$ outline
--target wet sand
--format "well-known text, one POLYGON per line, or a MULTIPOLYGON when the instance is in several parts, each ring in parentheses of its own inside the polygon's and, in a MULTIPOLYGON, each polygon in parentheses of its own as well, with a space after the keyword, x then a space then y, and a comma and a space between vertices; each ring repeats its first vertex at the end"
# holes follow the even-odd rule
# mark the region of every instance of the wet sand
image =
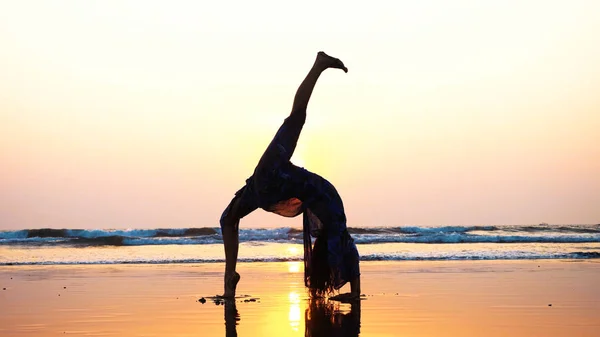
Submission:
POLYGON ((222 305, 209 300, 203 304, 197 301, 202 297, 214 296, 222 290, 222 264, 148 265, 12 266, 0 267, 0 336, 53 336, 62 335, 105 336, 349 336, 553 336, 597 336, 600 329, 600 261, 527 260, 522 261, 366 262, 361 263, 363 290, 367 298, 355 305, 308 300, 302 280, 302 264, 298 262, 270 263, 241 263, 237 270, 243 275, 237 293, 252 296, 222 305))

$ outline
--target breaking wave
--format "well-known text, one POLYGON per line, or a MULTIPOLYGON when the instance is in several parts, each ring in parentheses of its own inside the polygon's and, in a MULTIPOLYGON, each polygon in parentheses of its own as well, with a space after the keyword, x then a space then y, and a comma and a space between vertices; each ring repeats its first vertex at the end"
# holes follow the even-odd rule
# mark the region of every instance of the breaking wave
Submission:
MULTIPOLYGON (((467 243, 579 243, 600 242, 600 224, 592 225, 542 225, 510 226, 452 226, 430 227, 407 226, 397 227, 352 227, 348 229, 357 244, 404 243, 448 244, 467 243)), ((131 246, 154 245, 197 245, 223 243, 220 228, 201 227, 199 228, 176 228, 107 230, 103 229, 30 229, 11 231, 0 231, 0 245, 21 245, 44 246, 66 245, 81 246, 131 246)), ((302 242, 302 231, 297 228, 283 228, 266 229, 240 229, 240 242, 272 242, 293 243, 302 242)))

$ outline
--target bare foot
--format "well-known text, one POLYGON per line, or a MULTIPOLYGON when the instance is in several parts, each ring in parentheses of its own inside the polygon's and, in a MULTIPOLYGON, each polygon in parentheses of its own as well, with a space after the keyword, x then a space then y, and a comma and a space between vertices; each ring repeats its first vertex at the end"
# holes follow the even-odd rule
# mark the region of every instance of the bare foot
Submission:
POLYGON ((315 66, 317 66, 324 70, 330 68, 342 69, 346 74, 348 72, 348 70, 344 65, 342 61, 336 58, 332 57, 321 51, 318 54, 315 62, 315 66))
POLYGON ((240 277, 239 273, 238 273, 234 271, 233 274, 225 274, 225 278, 224 291, 223 297, 227 298, 231 298, 235 297, 235 293, 238 282, 239 282, 241 277, 240 277))

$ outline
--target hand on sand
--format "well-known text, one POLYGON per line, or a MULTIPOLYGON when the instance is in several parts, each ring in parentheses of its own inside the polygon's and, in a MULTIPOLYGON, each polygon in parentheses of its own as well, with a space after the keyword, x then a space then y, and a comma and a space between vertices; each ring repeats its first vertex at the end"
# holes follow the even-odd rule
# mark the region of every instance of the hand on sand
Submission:
POLYGON ((323 69, 324 70, 330 68, 342 69, 347 74, 348 70, 344 65, 342 61, 336 58, 332 57, 321 51, 321 52, 318 53, 315 63, 315 65, 323 69))
POLYGON ((237 285, 241 277, 240 277, 239 273, 238 273, 234 271, 233 273, 226 273, 224 279, 224 294, 221 296, 224 298, 234 298, 237 285))
POLYGON ((349 293, 338 294, 338 295, 329 298, 329 300, 338 301, 344 303, 350 303, 354 302, 359 301, 361 300, 361 296, 357 294, 349 292, 349 293))

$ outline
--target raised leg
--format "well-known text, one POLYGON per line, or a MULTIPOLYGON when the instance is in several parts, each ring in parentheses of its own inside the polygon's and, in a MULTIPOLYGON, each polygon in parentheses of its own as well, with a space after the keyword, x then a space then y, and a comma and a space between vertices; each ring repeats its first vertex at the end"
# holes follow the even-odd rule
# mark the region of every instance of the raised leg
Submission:
POLYGON ((323 71, 329 68, 336 68, 344 70, 345 72, 349 71, 339 59, 331 57, 323 52, 318 52, 315 62, 306 77, 301 84, 298 89, 295 96, 292 109, 292 115, 296 113, 305 113, 313 90, 320 75, 323 71))
POLYGON ((347 69, 339 59, 331 57, 323 52, 319 52, 312 67, 302 82, 297 90, 290 115, 282 125, 264 153, 261 158, 255 172, 260 176, 261 170, 265 169, 271 171, 276 167, 290 160, 296 147, 298 139, 306 118, 306 112, 308 103, 318 79, 323 71, 329 68, 336 68, 341 69, 347 72, 347 69))

